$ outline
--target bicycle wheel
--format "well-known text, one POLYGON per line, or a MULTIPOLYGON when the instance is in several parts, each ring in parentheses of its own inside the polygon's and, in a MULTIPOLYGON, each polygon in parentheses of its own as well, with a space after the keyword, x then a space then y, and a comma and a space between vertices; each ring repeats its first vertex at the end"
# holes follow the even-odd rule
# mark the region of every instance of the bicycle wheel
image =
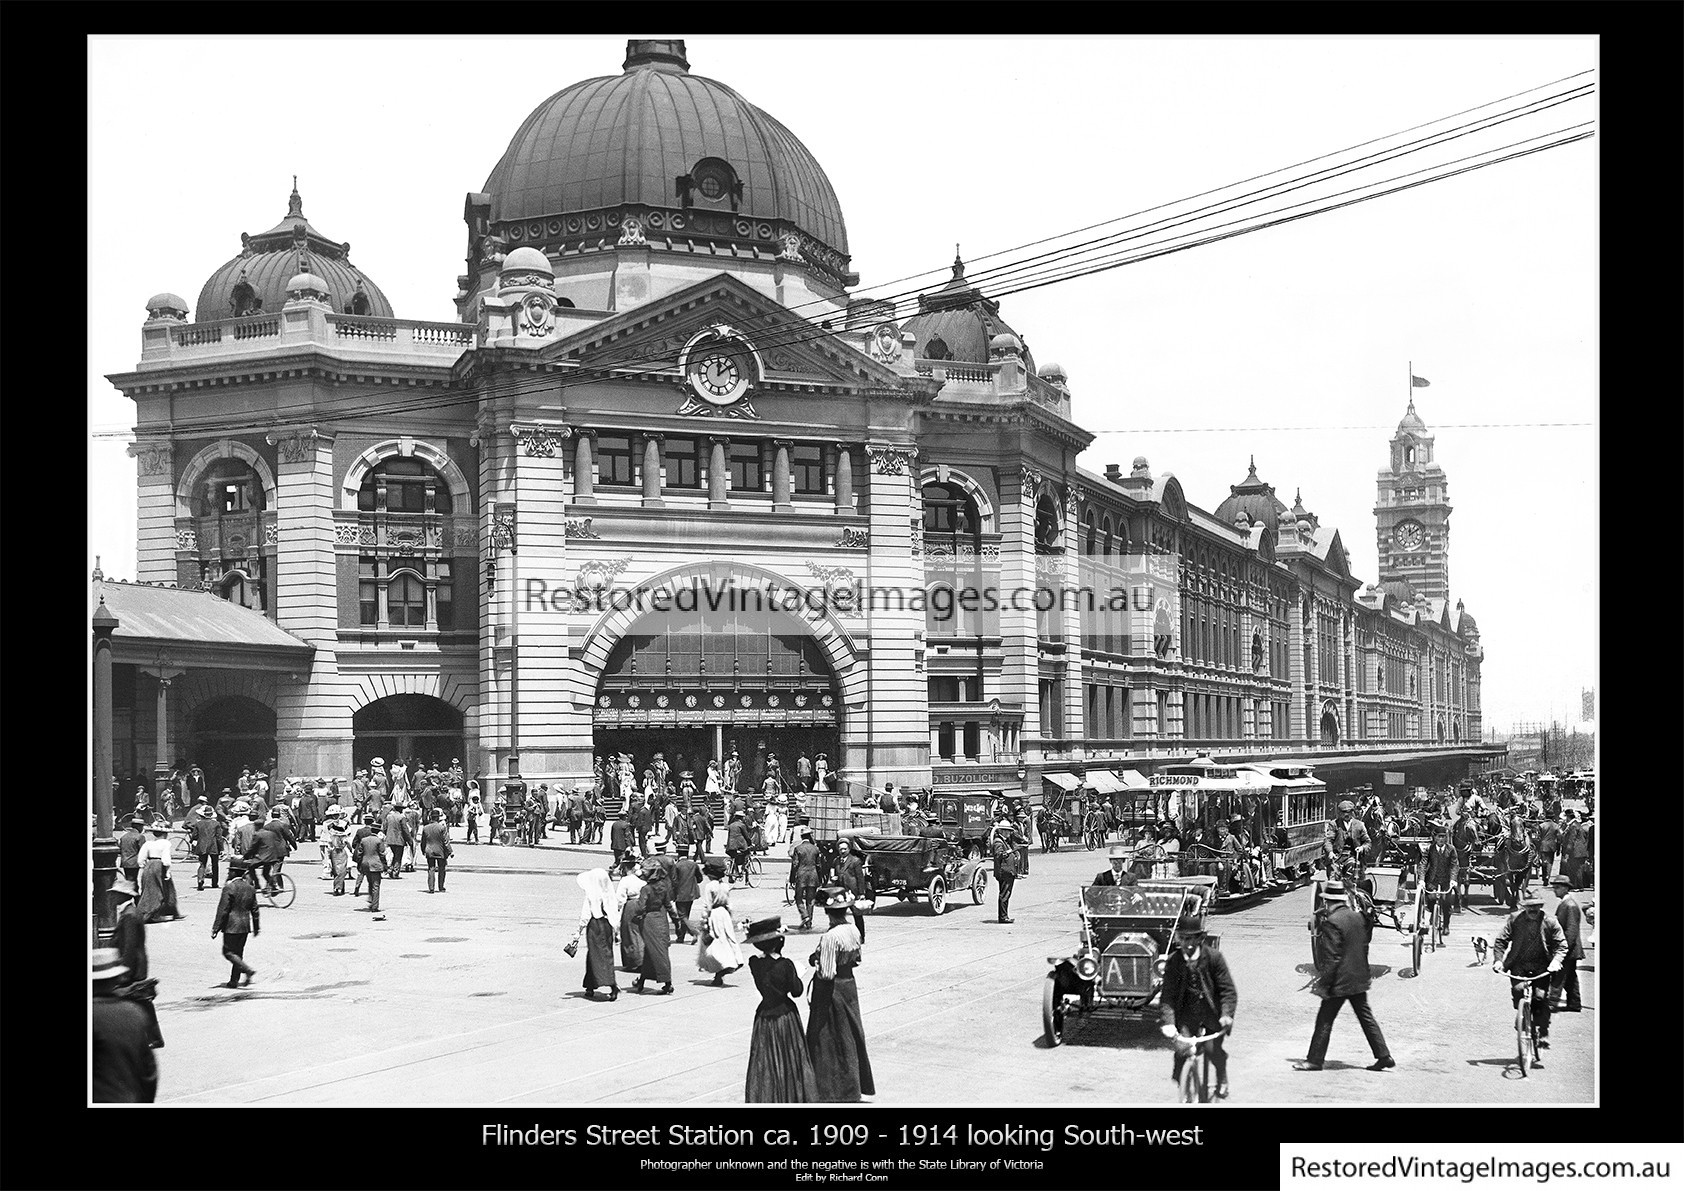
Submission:
POLYGON ((752 858, 741 865, 741 878, 742 882, 745 887, 754 887, 754 881, 755 865, 752 858))
POLYGON ((1179 1085, 1179 1098, 1181 1103, 1206 1103, 1206 1091, 1201 1085, 1199 1070, 1201 1063, 1199 1055, 1189 1055, 1183 1067, 1179 1085))
POLYGON ((296 885, 292 878, 284 873, 278 874, 277 885, 277 890, 270 899, 273 906, 278 909, 288 908, 293 902, 296 896, 296 885))
POLYGON ((1445 924, 1444 917, 1446 913, 1445 904, 1446 895, 1441 894, 1435 900, 1430 919, 1430 930, 1429 941, 1431 949, 1435 951, 1444 943, 1444 932, 1445 924))
POLYGON ((1416 928, 1411 932, 1411 945, 1412 967, 1416 975, 1420 975, 1425 929, 1418 921, 1416 928))
POLYGON ((1518 1064, 1522 1077, 1527 1076, 1530 1068, 1535 1061, 1536 1052, 1533 1048, 1532 1035, 1532 1017, 1530 999, 1530 987, 1523 989, 1521 1002, 1516 1014, 1516 1025, 1518 1064))

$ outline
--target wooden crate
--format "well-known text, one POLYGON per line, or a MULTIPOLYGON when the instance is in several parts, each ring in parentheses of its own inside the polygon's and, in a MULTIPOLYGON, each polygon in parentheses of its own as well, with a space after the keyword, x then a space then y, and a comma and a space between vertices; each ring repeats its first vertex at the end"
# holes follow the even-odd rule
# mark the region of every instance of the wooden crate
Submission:
POLYGON ((807 794, 808 824, 811 828, 815 839, 835 840, 839 831, 852 826, 850 800, 847 794, 815 791, 807 794))

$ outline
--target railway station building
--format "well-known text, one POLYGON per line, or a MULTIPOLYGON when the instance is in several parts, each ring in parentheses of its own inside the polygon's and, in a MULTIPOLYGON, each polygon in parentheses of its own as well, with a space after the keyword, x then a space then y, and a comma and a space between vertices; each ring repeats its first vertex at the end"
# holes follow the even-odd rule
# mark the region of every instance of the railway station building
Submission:
POLYGON ((682 41, 633 41, 619 72, 566 86, 528 115, 464 208, 465 257, 451 322, 403 319, 349 247, 311 223, 296 183, 277 225, 247 236, 191 302, 165 291, 148 302, 137 365, 108 379, 135 402, 139 574, 94 583, 117 619, 117 768, 135 777, 197 759, 214 785, 271 758, 283 777, 346 776, 375 756, 460 760, 469 771, 568 784, 590 775, 593 754, 682 755, 691 769, 736 747, 751 775, 768 754, 825 753, 850 783, 1029 793, 1133 788, 1154 764, 1204 750, 1220 758, 1303 756, 1353 775, 1398 772, 1412 783, 1464 773, 1481 737, 1479 629, 1448 588, 1448 492, 1426 423, 1409 406, 1377 485, 1382 568, 1372 584, 1351 573, 1337 528, 1322 526, 1301 495, 1288 507, 1254 465, 1206 512, 1158 460, 1080 469, 1079 378, 1035 353, 961 261, 909 311, 856 297, 845 218, 823 167, 787 128, 725 84, 692 72, 682 41), (1112 594, 1095 604, 1061 598, 1070 588, 1112 594))

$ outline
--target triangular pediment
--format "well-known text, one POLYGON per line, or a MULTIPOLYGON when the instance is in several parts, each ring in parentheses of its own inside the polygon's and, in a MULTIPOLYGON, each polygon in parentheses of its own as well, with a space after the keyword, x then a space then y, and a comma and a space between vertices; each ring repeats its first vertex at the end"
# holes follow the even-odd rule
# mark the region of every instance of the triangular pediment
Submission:
POLYGON ((837 335, 786 309, 732 275, 721 274, 612 317, 544 348, 545 359, 574 361, 586 369, 600 369, 605 373, 678 374, 680 352, 697 334, 723 324, 748 341, 760 361, 761 375, 757 379, 762 388, 819 386, 864 389, 903 387, 903 377, 842 341, 837 335))

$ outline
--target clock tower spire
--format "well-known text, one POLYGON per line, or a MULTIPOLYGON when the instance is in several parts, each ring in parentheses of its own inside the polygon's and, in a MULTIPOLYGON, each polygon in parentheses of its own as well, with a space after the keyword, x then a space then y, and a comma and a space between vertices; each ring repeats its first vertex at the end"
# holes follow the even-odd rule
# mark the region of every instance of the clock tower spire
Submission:
POLYGON ((1381 584, 1398 580, 1406 581, 1415 591, 1430 598, 1448 600, 1448 547, 1449 523, 1448 482, 1442 469, 1434 460, 1434 437, 1418 414, 1412 399, 1390 442, 1389 466, 1378 473, 1376 506, 1378 571, 1381 584))

